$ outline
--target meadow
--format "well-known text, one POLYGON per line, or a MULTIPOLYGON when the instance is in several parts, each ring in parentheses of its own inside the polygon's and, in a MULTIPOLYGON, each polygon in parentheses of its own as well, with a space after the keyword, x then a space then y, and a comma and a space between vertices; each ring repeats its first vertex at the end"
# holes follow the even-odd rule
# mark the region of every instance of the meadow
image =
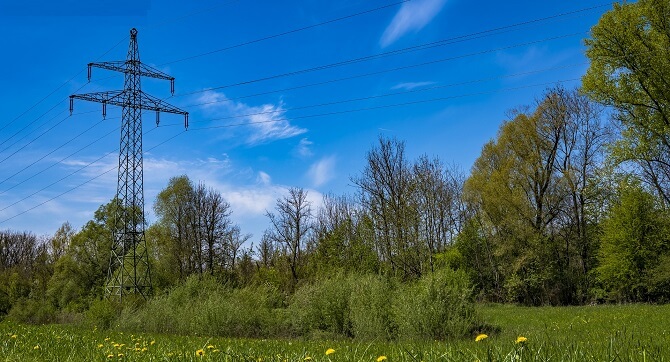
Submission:
POLYGON ((477 307, 490 329, 466 339, 442 341, 406 341, 392 342, 351 340, 243 339, 215 338, 195 335, 185 336, 153 334, 68 325, 50 325, 34 326, 0 321, 0 361, 275 361, 550 361, 670 361, 670 305, 649 305, 636 304, 574 307, 521 307, 506 305, 481 305, 477 307))

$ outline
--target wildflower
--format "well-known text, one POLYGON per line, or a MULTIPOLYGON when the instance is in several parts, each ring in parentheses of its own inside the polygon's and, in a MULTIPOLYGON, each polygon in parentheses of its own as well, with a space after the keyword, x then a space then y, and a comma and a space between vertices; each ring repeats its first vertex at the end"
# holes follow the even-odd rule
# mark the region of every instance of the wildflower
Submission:
POLYGON ((117 356, 119 357, 117 358, 123 358, 124 356, 124 354, 123 353, 119 353, 117 356))
POLYGON ((143 347, 141 350, 143 352, 145 352, 149 349, 147 347, 143 347))
POLYGON ((99 344, 98 343, 97 348, 102 348, 103 346, 103 344, 99 344))
POLYGON ((527 341, 527 338, 523 336, 518 336, 515 342, 515 343, 520 344, 518 343, 523 343, 527 341))
POLYGON ((489 335, 484 334, 480 334, 476 336, 475 341, 478 342, 483 340, 489 337, 487 336, 489 335))
POLYGON ((40 346, 38 345, 36 345, 32 348, 35 350, 39 350, 40 348, 40 346))
POLYGON ((155 344, 155 340, 152 340, 150 343, 150 345, 154 345, 155 344))
POLYGON ((17 339, 15 338, 19 337, 15 334, 11 335, 12 340, 13 339, 17 339))
POLYGON ((114 358, 114 355, 112 354, 108 354, 107 357, 109 359, 114 358))
POLYGON ((215 347, 213 345, 209 345, 208 344, 207 349, 214 349, 215 347))
POLYGON ((112 345, 114 346, 112 347, 116 348, 120 348, 121 345, 117 343, 116 343, 112 345))
POLYGON ((306 356, 304 359, 304 361, 310 361, 313 359, 309 356, 306 356))
POLYGON ((219 349, 215 349, 211 352, 215 353, 219 352, 219 349))
POLYGON ((379 356, 376 360, 378 362, 386 361, 387 359, 387 357, 383 355, 379 356))
POLYGON ((335 353, 335 350, 331 348, 330 348, 326 350, 325 354, 328 355, 335 353))
POLYGON ((205 352, 203 349, 200 349, 195 352, 196 355, 201 357, 204 356, 205 352))
POLYGON ((111 339, 108 337, 104 339, 104 341, 108 341, 111 339))

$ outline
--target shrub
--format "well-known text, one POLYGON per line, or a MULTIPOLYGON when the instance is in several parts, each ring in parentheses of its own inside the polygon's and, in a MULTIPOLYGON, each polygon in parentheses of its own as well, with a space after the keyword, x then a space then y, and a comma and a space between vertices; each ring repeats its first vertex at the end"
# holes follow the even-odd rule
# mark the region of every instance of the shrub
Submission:
POLYGON ((299 288, 291 298, 288 310, 290 328, 294 334, 305 335, 318 331, 342 335, 349 337, 353 335, 351 326, 349 305, 349 301, 352 288, 352 279, 347 277, 342 273, 338 273, 329 278, 318 280, 314 283, 306 284, 299 288))
POLYGON ((281 324, 274 309, 281 305, 282 297, 276 289, 269 286, 258 286, 235 289, 229 288, 210 277, 200 277, 195 276, 187 279, 183 285, 176 287, 166 294, 154 298, 138 309, 132 308, 124 309, 118 321, 118 328, 126 330, 163 333, 206 335, 229 337, 266 337, 278 334, 281 324))
POLYGON ((391 304, 395 297, 396 292, 391 283, 386 279, 380 276, 374 275, 367 275, 358 277, 352 277, 352 289, 349 303, 350 311, 350 316, 353 334, 356 338, 367 339, 380 339, 391 340, 395 338, 396 332, 396 326, 393 320, 391 304))
POLYGON ((422 277, 417 283, 403 285, 398 292, 394 309, 395 322, 398 326, 398 337, 405 339, 438 339, 459 338, 467 335, 478 323, 472 299, 472 289, 464 272, 451 270, 447 268, 422 277))
POLYGON ((109 329, 121 313, 122 307, 117 301, 108 299, 104 299, 100 300, 96 300, 91 303, 89 308, 85 313, 85 320, 88 325, 97 327, 101 329, 109 329))

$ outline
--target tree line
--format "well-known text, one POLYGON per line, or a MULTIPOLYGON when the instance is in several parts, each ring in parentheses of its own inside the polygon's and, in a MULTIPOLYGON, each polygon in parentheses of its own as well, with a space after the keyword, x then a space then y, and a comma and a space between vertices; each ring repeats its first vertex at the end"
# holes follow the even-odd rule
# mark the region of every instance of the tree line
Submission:
MULTIPOLYGON (((617 4, 592 28, 592 37, 586 40, 590 66, 579 90, 556 86, 545 90, 533 102, 508 112, 495 138, 486 143, 469 173, 428 154, 410 160, 402 140, 380 137, 367 154, 364 168, 349 178, 358 191, 351 195, 325 195, 320 207, 310 204, 305 188, 289 188, 266 213, 269 226, 257 243, 249 244, 250 237, 231 221, 232 208, 220 192, 201 183, 195 184, 185 175, 173 177, 152 205, 158 220, 146 232, 156 293, 178 286, 194 275, 209 275, 230 286, 271 285, 290 296, 304 284, 340 273, 374 274, 401 283, 412 283, 441 269, 455 269, 467 274, 478 300, 536 305, 566 305, 608 302, 666 302, 670 296, 670 62, 670 0, 641 0, 635 3, 617 4)), ((115 201, 99 207, 92 220, 76 231, 67 222, 51 237, 38 238, 28 232, 0 231, 0 312, 37 316, 58 311, 81 312, 102 295, 114 227, 115 201)))

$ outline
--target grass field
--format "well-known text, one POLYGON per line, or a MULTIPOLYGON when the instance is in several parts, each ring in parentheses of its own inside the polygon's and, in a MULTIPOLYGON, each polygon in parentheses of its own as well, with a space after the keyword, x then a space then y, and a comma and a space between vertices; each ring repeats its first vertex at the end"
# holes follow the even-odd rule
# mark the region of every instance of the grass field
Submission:
POLYGON ((516 361, 670 361, 670 306, 624 305, 619 306, 567 307, 551 307, 531 308, 511 306, 481 306, 480 310, 486 322, 494 327, 487 338, 475 342, 475 334, 468 340, 408 342, 352 341, 248 340, 213 338, 205 336, 174 336, 98 330, 94 328, 61 325, 31 326, 0 322, 0 361, 265 361, 516 361), (526 342, 516 343, 519 336, 527 338, 526 342))

